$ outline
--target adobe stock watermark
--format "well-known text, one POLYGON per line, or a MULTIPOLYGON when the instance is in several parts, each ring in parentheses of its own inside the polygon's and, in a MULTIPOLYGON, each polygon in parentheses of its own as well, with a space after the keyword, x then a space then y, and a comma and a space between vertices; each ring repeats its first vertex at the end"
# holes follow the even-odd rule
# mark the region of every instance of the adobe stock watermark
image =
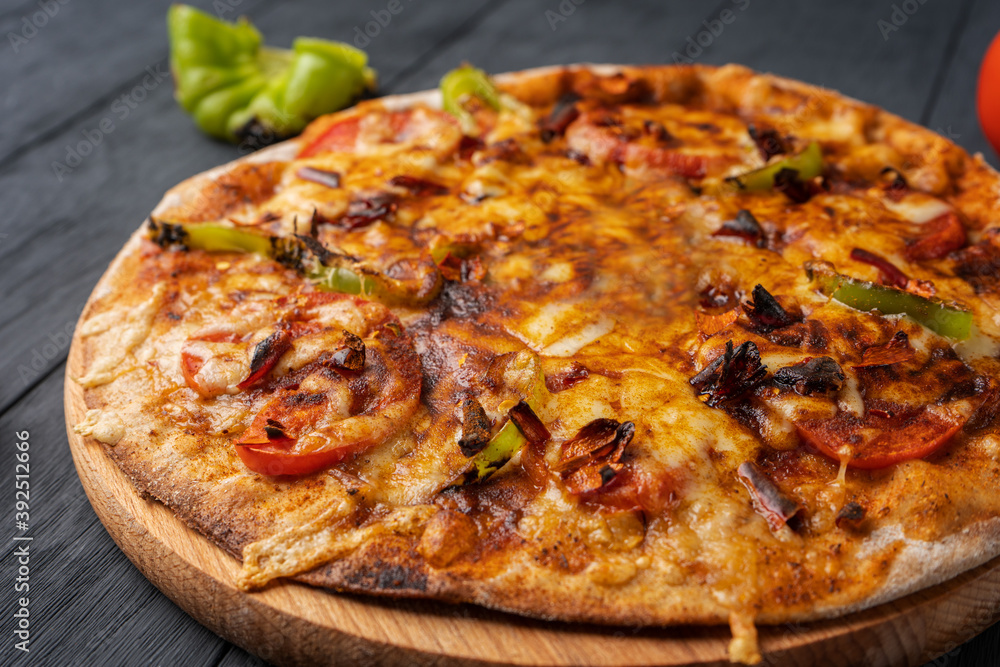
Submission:
MULTIPOLYGON (((394 17, 400 14, 406 8, 401 0, 388 0, 384 7, 378 10, 372 9, 369 13, 373 20, 365 22, 363 26, 355 25, 353 32, 353 42, 356 47, 362 49, 368 46, 372 40, 378 37, 384 29, 388 27, 394 17)), ((408 4, 414 0, 407 0, 408 4)))
POLYGON ((11 555, 15 572, 13 590, 15 594, 16 609, 13 613, 15 627, 13 632, 14 648, 25 653, 30 653, 30 606, 31 600, 28 596, 30 591, 30 543, 34 538, 28 534, 30 515, 30 451, 29 432, 24 430, 15 433, 14 452, 12 467, 15 479, 14 526, 18 532, 13 537, 16 546, 11 555))
MULTIPOLYGON (((723 33, 726 27, 735 22, 739 14, 730 8, 723 8, 715 18, 707 19, 701 23, 706 28, 687 38, 687 43, 682 52, 675 50, 671 55, 675 64, 691 64, 704 53, 706 49, 710 48, 723 33)), ((750 0, 732 0, 732 4, 741 12, 745 11, 750 5, 750 0)))
POLYGON ((65 324, 63 328, 54 333, 48 333, 46 342, 39 346, 32 349, 26 363, 18 364, 17 371, 23 385, 27 386, 33 380, 41 375, 47 368, 49 363, 55 359, 69 347, 76 323, 71 320, 65 324))
POLYGON ((876 24, 882 36, 884 41, 888 41, 890 36, 901 28, 909 19, 909 17, 916 13, 919 9, 928 0, 904 0, 900 3, 891 5, 891 11, 887 20, 883 18, 878 19, 876 24))
POLYGON ((544 16, 551 30, 556 31, 560 24, 565 21, 575 12, 577 7, 584 4, 585 0, 561 0, 555 10, 549 9, 544 12, 544 16))
POLYGON ((145 67, 146 74, 139 83, 115 99, 109 107, 110 114, 102 118, 95 127, 80 130, 83 138, 74 144, 66 144, 65 149, 65 158, 61 161, 53 161, 50 168, 60 184, 66 175, 72 173, 103 141, 106 136, 114 132, 117 127, 116 122, 125 121, 138 106, 165 80, 169 79, 169 71, 165 68, 165 61, 145 67))
POLYGON ((11 31, 7 33, 8 40, 12 47, 15 54, 19 53, 20 49, 36 36, 59 12, 62 5, 66 5, 70 0, 35 0, 39 10, 21 17, 20 27, 17 32, 11 31))
POLYGON ((236 8, 243 4, 243 0, 214 0, 212 7, 213 11, 217 17, 224 18, 226 14, 234 13, 236 12, 236 8))

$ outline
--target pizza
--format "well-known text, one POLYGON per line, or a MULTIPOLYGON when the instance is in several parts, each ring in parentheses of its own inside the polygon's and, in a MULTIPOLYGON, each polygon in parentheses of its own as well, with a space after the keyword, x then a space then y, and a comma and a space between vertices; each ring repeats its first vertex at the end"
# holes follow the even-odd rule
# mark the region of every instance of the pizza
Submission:
POLYGON ((111 457, 137 487, 243 563, 238 585, 249 592, 285 578, 340 591, 467 602, 553 621, 643 625, 730 624, 733 661, 759 662, 755 627, 841 616, 941 582, 1000 554, 1000 438, 1000 228, 996 227, 1000 179, 983 161, 924 128, 836 93, 738 66, 562 66, 490 77, 467 66, 446 76, 439 91, 373 100, 314 121, 300 137, 190 179, 169 192, 116 258, 84 309, 74 342, 88 411, 74 428, 111 457))

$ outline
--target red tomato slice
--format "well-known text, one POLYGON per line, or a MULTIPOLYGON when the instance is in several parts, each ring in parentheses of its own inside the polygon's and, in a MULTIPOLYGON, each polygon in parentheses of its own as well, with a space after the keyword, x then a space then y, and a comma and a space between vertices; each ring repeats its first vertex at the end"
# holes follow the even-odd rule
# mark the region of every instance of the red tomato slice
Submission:
POLYGON ((355 147, 360 128, 361 116, 354 116, 331 126, 328 130, 312 143, 301 151, 298 157, 303 158, 311 157, 320 153, 336 151, 343 152, 352 151, 355 147))
POLYGON ((941 215, 927 222, 923 227, 928 232, 905 250, 909 260, 924 260, 939 259, 965 246, 967 239, 966 232, 958 215, 952 211, 941 215))
POLYGON ((325 394, 312 394, 287 392, 269 401, 257 415, 251 424, 234 443, 238 445, 258 445, 294 443, 300 436, 305 434, 320 419, 327 408, 328 400, 325 394))
POLYGON ((251 445, 236 447, 237 454, 249 469, 261 474, 274 476, 281 475, 304 475, 333 465, 341 461, 353 451, 347 448, 306 453, 295 452, 290 445, 251 445))
POLYGON ((364 447, 367 443, 348 443, 343 446, 316 451, 305 452, 296 449, 298 438, 308 433, 321 418, 328 407, 326 394, 308 394, 288 392, 270 401, 255 418, 250 427, 235 441, 237 453, 246 466, 256 472, 268 475, 296 475, 307 474, 336 463, 355 451, 364 447))
POLYGON ((830 419, 805 421, 795 424, 802 439, 830 458, 840 462, 841 452, 851 451, 851 457, 847 463, 848 467, 863 469, 877 469, 908 460, 926 457, 946 444, 965 423, 966 417, 945 418, 924 408, 907 408, 882 401, 872 401, 864 417, 860 418, 849 412, 842 412, 830 419))
POLYGON ((1000 34, 998 34, 987 49, 979 72, 977 98, 978 116, 984 133, 996 152, 1000 155, 1000 34))

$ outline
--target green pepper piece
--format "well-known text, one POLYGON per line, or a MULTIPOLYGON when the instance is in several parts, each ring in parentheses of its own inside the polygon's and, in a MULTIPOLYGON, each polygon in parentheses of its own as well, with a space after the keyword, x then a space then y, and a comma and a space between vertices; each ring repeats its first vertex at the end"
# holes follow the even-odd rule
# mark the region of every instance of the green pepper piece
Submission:
POLYGON ((832 265, 822 262, 807 262, 806 271, 816 289, 839 302, 857 310, 866 311, 877 310, 885 314, 904 314, 925 327, 942 336, 957 340, 964 340, 970 337, 973 319, 972 313, 955 305, 924 297, 892 287, 880 285, 839 274, 833 271, 832 265))
POLYGON ((193 223, 171 223, 151 220, 149 226, 150 239, 163 247, 178 246, 210 252, 248 252, 267 257, 296 270, 320 290, 357 295, 393 305, 416 305, 433 299, 440 286, 440 276, 437 285, 422 291, 419 286, 416 291, 407 283, 377 273, 342 255, 328 253, 321 257, 299 237, 281 237, 268 235, 211 222, 193 223))
POLYGON ((346 107, 365 90, 374 88, 374 71, 366 66, 367 58, 364 52, 345 44, 310 38, 296 39, 291 50, 263 47, 261 34, 243 18, 233 25, 186 5, 173 5, 168 13, 168 29, 171 45, 171 69, 174 74, 176 99, 206 133, 219 138, 235 141, 252 129, 262 141, 266 132, 273 139, 295 135, 314 117, 346 107))
MULTIPOLYGON (((514 421, 508 418, 506 422, 481 451, 472 457, 469 470, 460 477, 453 485, 457 486, 482 482, 498 471, 526 444, 527 440, 514 421)), ((544 377, 539 356, 530 350, 523 350, 513 358, 505 376, 516 387, 525 394, 525 402, 535 411, 544 399, 544 377)))
POLYGON ((808 180, 820 175, 822 168, 822 153, 818 143, 814 142, 799 154, 782 159, 763 167, 738 176, 727 178, 727 182, 733 183, 741 190, 757 191, 768 190, 774 187, 775 176, 783 169, 792 169, 798 172, 799 178, 803 180, 808 180))
POLYGON ((205 223, 206 224, 184 225, 184 244, 188 247, 213 252, 248 252, 268 256, 272 255, 272 243, 267 236, 217 224, 205 223))
POLYGON ((458 118, 465 132, 475 133, 478 129, 472 115, 463 105, 469 96, 475 96, 494 110, 500 110, 500 94, 486 72, 468 65, 450 71, 440 81, 443 109, 458 118))

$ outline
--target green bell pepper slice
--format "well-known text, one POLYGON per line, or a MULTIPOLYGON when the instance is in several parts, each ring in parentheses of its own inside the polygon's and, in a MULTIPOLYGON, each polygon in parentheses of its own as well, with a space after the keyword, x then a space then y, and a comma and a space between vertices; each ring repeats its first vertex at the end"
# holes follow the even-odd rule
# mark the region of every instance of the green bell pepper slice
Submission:
POLYGON ((812 142, 799 154, 782 159, 763 167, 741 175, 727 178, 727 182, 735 185, 739 190, 760 191, 773 189, 775 182, 775 176, 783 169, 791 169, 797 171, 800 179, 809 180, 821 174, 823 165, 821 148, 816 142, 812 142))
POLYGON ((349 257, 328 252, 319 257, 315 248, 300 237, 279 237, 241 229, 214 222, 186 223, 172 223, 150 219, 148 227, 149 238, 162 247, 203 250, 209 252, 239 252, 252 253, 269 258, 295 270, 320 290, 356 295, 392 305, 418 305, 434 298, 440 288, 440 275, 436 286, 429 289, 422 283, 416 287, 405 281, 393 279, 365 267, 349 257))
MULTIPOLYGON (((489 441, 485 448, 471 458, 469 468, 452 486, 459 486, 482 482, 501 469, 527 443, 527 439, 513 420, 509 418, 489 441)), ((544 377, 539 356, 530 350, 522 350, 513 358, 505 376, 517 390, 523 393, 525 401, 532 410, 537 410, 539 405, 543 402, 545 389, 544 377)))
POLYGON ((194 118, 199 127, 212 136, 232 141, 252 135, 260 141, 278 139, 298 134, 314 117, 346 107, 366 90, 375 88, 375 73, 368 66, 365 53, 346 44, 311 38, 296 38, 291 50, 263 47, 261 34, 244 18, 232 25, 186 5, 173 5, 168 12, 168 30, 171 46, 170 65, 175 81, 175 98, 194 118))
POLYGON ((814 288, 837 301, 856 310, 865 311, 877 310, 884 314, 904 314, 923 326, 942 336, 956 340, 969 339, 972 330, 973 317, 971 312, 960 307, 934 299, 930 299, 895 288, 852 278, 835 272, 828 262, 808 262, 805 268, 814 288))
POLYGON ((492 109, 499 110, 501 105, 499 93, 489 76, 482 70, 466 65, 450 71, 440 80, 440 87, 443 109, 458 118, 464 131, 474 134, 478 129, 471 113, 465 108, 464 104, 470 96, 476 97, 492 109))

